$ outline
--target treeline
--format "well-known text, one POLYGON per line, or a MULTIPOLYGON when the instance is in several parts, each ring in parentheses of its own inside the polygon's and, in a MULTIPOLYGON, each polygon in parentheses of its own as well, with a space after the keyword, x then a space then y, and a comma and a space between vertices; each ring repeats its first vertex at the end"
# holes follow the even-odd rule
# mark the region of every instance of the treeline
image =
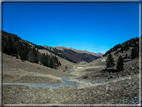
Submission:
POLYGON ((4 31, 2 31, 2 49, 3 53, 5 53, 12 56, 16 56, 16 58, 20 58, 23 61, 27 60, 31 62, 43 64, 45 66, 56 69, 57 67, 61 66, 61 64, 59 60, 56 56, 45 54, 40 53, 36 47, 30 45, 28 42, 23 40, 16 35, 8 33, 4 31))
POLYGON ((107 56, 107 54, 109 54, 112 52, 116 51, 114 54, 114 55, 120 52, 123 53, 123 51, 126 51, 130 49, 130 47, 133 47, 134 50, 133 51, 136 51, 136 53, 139 53, 139 38, 136 37, 136 38, 132 38, 131 40, 127 40, 127 41, 121 44, 119 44, 113 47, 114 47, 107 51, 103 56, 107 56), (120 48, 120 50, 117 50, 118 48, 120 48), (117 50, 117 51, 116 50, 117 50))

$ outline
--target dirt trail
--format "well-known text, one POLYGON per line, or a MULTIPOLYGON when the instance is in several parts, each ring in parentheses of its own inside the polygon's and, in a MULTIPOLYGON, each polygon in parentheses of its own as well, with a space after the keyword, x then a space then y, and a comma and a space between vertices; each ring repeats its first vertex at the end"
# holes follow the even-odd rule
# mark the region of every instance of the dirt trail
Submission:
MULTIPOLYGON (((25 86, 30 86, 30 87, 42 87, 42 88, 57 88, 62 86, 75 86, 75 85, 78 85, 78 82, 69 81, 65 79, 69 77, 63 77, 61 79, 63 83, 63 84, 31 84, 31 83, 4 83, 2 85, 25 85, 25 86)), ((1 84, 0 84, 1 85, 1 84)))

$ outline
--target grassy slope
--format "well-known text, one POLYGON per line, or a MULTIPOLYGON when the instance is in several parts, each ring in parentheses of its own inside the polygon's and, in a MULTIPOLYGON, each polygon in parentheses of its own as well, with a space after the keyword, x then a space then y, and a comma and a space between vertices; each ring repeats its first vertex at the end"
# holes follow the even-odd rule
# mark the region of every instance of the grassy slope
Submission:
POLYGON ((3 82, 22 82, 41 83, 49 82, 50 83, 61 83, 60 78, 61 77, 67 76, 71 76, 73 75, 63 72, 62 72, 58 70, 49 68, 35 63, 32 63, 28 61, 24 61, 24 62, 19 59, 17 59, 14 57, 10 56, 6 54, 3 54, 3 66, 2 64, 3 70, 2 69, 3 73, 3 82))

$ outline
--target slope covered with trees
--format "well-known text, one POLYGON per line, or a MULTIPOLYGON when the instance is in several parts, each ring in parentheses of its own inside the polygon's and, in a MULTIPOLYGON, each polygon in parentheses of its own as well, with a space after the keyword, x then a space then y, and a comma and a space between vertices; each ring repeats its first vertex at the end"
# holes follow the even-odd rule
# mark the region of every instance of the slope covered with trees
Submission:
POLYGON ((139 53, 139 38, 136 37, 126 41, 127 41, 121 44, 119 44, 115 46, 106 52, 103 56, 106 56, 111 53, 110 53, 115 52, 114 55, 119 53, 123 53, 125 51, 129 50, 130 48, 133 48, 133 50, 134 51, 133 54, 135 57, 138 57, 138 53, 139 53), (115 51, 116 51, 116 52, 115 51), (137 54, 136 54, 137 53, 137 54))
POLYGON ((12 56, 16 56, 16 58, 20 58, 23 61, 27 60, 34 63, 39 63, 44 65, 45 66, 56 69, 57 67, 61 66, 61 64, 58 58, 54 55, 43 54, 38 51, 37 45, 33 44, 31 45, 29 44, 30 42, 25 41, 21 39, 21 38, 16 35, 2 31, 2 49, 3 53, 5 53, 12 56))

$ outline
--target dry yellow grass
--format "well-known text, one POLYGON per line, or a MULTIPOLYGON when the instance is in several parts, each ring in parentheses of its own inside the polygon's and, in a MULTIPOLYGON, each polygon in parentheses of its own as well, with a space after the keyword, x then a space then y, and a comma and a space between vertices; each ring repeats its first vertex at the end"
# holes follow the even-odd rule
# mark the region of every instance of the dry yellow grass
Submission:
MULTIPOLYGON (((2 66, 3 68, 2 70, 4 82, 8 81, 4 78, 7 78, 9 83, 10 82, 14 81, 19 80, 20 82, 20 78, 22 79, 23 77, 30 76, 29 78, 42 78, 40 79, 45 78, 47 78, 48 80, 52 79, 50 80, 55 80, 55 82, 60 81, 60 83, 62 83, 60 77, 69 76, 73 76, 70 74, 59 70, 48 68, 50 67, 46 67, 39 64, 28 62, 30 61, 24 61, 24 62, 19 59, 17 59, 14 57, 10 56, 6 54, 3 54, 3 62, 2 66)), ((48 84, 48 81, 47 82, 48 84)))

